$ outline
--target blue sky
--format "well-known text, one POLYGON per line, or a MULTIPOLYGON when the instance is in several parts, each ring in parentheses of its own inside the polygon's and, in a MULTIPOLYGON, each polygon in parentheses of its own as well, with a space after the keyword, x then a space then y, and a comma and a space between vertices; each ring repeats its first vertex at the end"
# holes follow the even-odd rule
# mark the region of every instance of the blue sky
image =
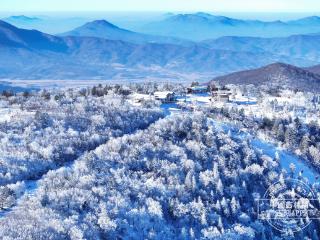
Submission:
POLYGON ((320 12, 320 0, 1 0, 0 11, 5 12, 22 12, 43 11, 208 11, 212 12, 216 11, 235 12, 239 11, 246 12, 320 12))

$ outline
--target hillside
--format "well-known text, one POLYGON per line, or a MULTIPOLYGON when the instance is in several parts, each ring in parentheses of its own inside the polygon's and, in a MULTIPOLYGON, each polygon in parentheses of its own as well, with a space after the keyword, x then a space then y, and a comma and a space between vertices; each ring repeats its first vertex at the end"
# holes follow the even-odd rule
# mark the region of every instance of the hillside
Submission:
POLYGON ((270 237, 277 235, 269 224, 261 231, 262 221, 257 223, 255 207, 256 201, 255 196, 265 192, 270 181, 268 177, 281 178, 279 164, 250 146, 250 141, 240 142, 217 127, 213 126, 204 112, 183 114, 165 118, 160 108, 133 107, 114 93, 102 97, 80 96, 76 89, 60 93, 62 99, 52 106, 52 102, 45 101, 36 96, 24 101, 28 104, 39 105, 37 114, 25 117, 21 114, 12 121, 0 124, 1 134, 8 139, 1 144, 2 162, 0 169, 0 183, 7 191, 2 191, 2 201, 7 210, 0 218, 0 239, 26 239, 24 233, 31 239, 116 239, 120 238, 141 239, 172 239, 204 239, 208 236, 218 236, 222 239, 259 239, 266 228, 270 237), (22 181, 30 178, 39 180, 35 182, 33 191, 25 187, 22 181), (20 192, 26 192, 20 199, 14 194, 20 192), (193 229, 190 233, 183 229, 193 229), (51 103, 50 110, 46 107, 51 103))
POLYGON ((0 21, 0 46, 4 48, 10 47, 19 48, 34 49, 41 50, 45 50, 58 52, 65 51, 67 47, 65 42, 63 39, 34 30, 28 30, 17 28, 3 21, 0 21))
POLYGON ((301 68, 296 67, 291 65, 280 63, 275 63, 261 68, 245 71, 237 72, 224 76, 218 77, 213 79, 210 83, 217 82, 224 85, 229 84, 239 84, 243 85, 252 84, 257 86, 266 85, 274 87, 281 87, 291 89, 297 89, 303 91, 320 92, 320 75, 310 72, 301 68))
POLYGON ((315 65, 317 66, 314 66, 306 68, 305 69, 316 74, 320 74, 320 65, 315 65))
POLYGON ((66 15, 60 17, 49 15, 41 15, 40 16, 28 15, 23 15, 11 16, 0 19, 1 20, 20 28, 31 30, 35 29, 36 30, 52 34, 56 34, 68 31, 77 27, 87 22, 88 19, 84 17, 71 17, 66 15))

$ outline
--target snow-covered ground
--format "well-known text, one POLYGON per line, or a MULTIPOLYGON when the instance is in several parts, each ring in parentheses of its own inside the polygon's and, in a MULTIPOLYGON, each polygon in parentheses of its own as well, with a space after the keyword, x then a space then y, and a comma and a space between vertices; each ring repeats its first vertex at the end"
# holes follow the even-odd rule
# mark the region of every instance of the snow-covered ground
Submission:
POLYGON ((26 198, 31 197, 37 189, 38 185, 38 180, 29 180, 24 182, 25 186, 25 190, 23 191, 22 195, 18 197, 14 205, 8 208, 1 210, 0 211, 0 218, 5 217, 7 213, 11 212, 14 208, 18 207, 21 202, 26 198))
MULTIPOLYGON (((176 190, 168 193, 163 189, 169 189, 161 182, 158 173, 166 173, 165 178, 169 184, 185 190, 179 203, 183 203, 186 195, 190 193, 190 199, 188 204, 173 206, 178 209, 192 209, 184 219, 192 219, 192 212, 203 208, 203 219, 210 220, 211 225, 219 225, 218 218, 209 214, 212 205, 207 205, 208 201, 202 201, 201 196, 211 197, 213 202, 230 204, 230 209, 234 206, 237 211, 233 215, 246 216, 245 220, 255 219, 254 203, 257 195, 263 194, 264 188, 268 183, 265 176, 273 176, 275 180, 280 178, 279 165, 268 159, 278 159, 280 166, 290 174, 291 170, 295 169, 294 173, 295 177, 304 177, 311 183, 317 182, 318 173, 298 156, 276 146, 248 129, 246 124, 237 124, 237 120, 233 122, 219 115, 219 108, 215 119, 209 118, 215 109, 209 106, 215 107, 219 104, 228 105, 233 103, 212 102, 210 96, 205 94, 180 96, 176 103, 161 104, 153 99, 152 95, 134 94, 126 103, 127 95, 118 97, 112 93, 106 98, 102 97, 87 97, 92 101, 97 101, 96 111, 81 112, 81 107, 85 105, 83 95, 79 96, 81 100, 75 101, 73 116, 78 113, 77 119, 88 114, 89 121, 74 122, 75 127, 81 125, 86 126, 92 123, 104 132, 103 122, 119 122, 118 118, 107 119, 116 109, 123 105, 129 108, 124 110, 123 117, 130 123, 143 118, 148 115, 144 112, 136 117, 131 117, 130 113, 131 109, 156 111, 156 117, 152 123, 143 123, 143 131, 138 130, 135 134, 127 133, 116 135, 109 139, 104 139, 97 143, 97 148, 90 148, 86 153, 82 152, 67 162, 52 166, 37 175, 24 177, 7 185, 10 191, 5 193, 7 201, 4 209, 0 210, 1 231, 12 228, 9 224, 19 219, 16 229, 20 234, 27 231, 20 230, 34 222, 33 215, 40 216, 39 226, 47 219, 50 224, 59 222, 59 226, 65 226, 67 221, 63 219, 65 213, 79 216, 79 220, 89 210, 95 214, 97 209, 101 205, 86 199, 93 199, 94 194, 111 194, 101 199, 101 203, 111 203, 116 195, 116 204, 127 201, 131 196, 124 198, 120 197, 124 189, 131 193, 130 189, 135 189, 142 181, 147 183, 138 191, 144 193, 149 190, 148 195, 152 197, 142 199, 140 203, 146 202, 147 211, 137 220, 138 224, 144 221, 148 215, 156 217, 157 221, 163 217, 162 209, 169 209, 165 202, 168 197, 175 195, 176 190), (162 165, 156 165, 151 175, 139 170, 138 176, 142 173, 144 181, 126 179, 127 172, 121 172, 122 167, 136 166, 136 162, 142 157, 137 156, 137 160, 130 162, 124 162, 129 155, 128 161, 135 157, 136 150, 147 153, 143 159, 148 163, 154 159, 162 165), (184 185, 179 186, 179 182, 172 182, 179 170, 185 167, 187 171, 185 177, 180 179, 184 185), (111 192, 108 183, 109 179, 119 181, 117 183, 121 190, 116 192, 111 192), (103 115, 96 114, 107 104, 114 103, 117 108, 112 108, 103 115), (233 189, 245 189, 252 205, 247 206, 248 199, 241 200, 241 193, 233 189), (234 184, 230 184, 226 174, 237 173, 239 177, 234 178, 234 184), (155 186, 159 187, 158 193, 164 196, 158 199, 153 199, 155 186), (260 192, 252 191, 251 186, 252 181, 261 188, 260 192), (127 146, 131 152, 121 153, 123 148, 117 146, 127 146), (18 195, 11 185, 18 186, 22 184, 18 195), (171 154, 163 153, 164 146, 168 149, 172 149, 171 154), (98 181, 101 187, 95 183, 88 185, 88 181, 98 181), (167 164, 173 155, 172 167, 167 164), (217 189, 220 193, 215 195, 212 189, 217 189), (118 159, 106 158, 113 154, 118 159), (148 155, 154 151, 158 151, 157 155, 148 155), (223 162, 233 164, 226 164, 229 168, 224 168, 223 162), (195 176, 199 176, 199 184, 197 184, 195 176), (221 160, 223 168, 217 167, 221 160), (166 116, 159 111, 159 105, 166 116), (117 165, 103 165, 110 162, 117 165), (238 179, 246 179, 242 184, 238 179), (198 190, 196 186, 206 187, 198 190), (236 187, 230 190, 229 186, 238 186, 236 187), (193 170, 198 171, 193 177, 193 170), (84 196, 92 191, 92 195, 84 196), (248 158, 248 164, 243 160, 248 158), (192 171, 188 169, 192 166, 192 171), (131 185, 126 185, 127 181, 131 185), (132 107, 130 104, 138 107, 132 107), (228 195, 231 190, 232 194, 228 195), (87 205, 89 201, 91 205, 87 205)), ((54 108, 49 100, 42 108, 34 108, 46 110, 49 116, 36 114, 35 126, 39 128, 37 123, 50 124, 49 119, 61 110, 54 108)), ((27 115, 20 109, 30 109, 23 106, 12 111, 16 113, 10 115, 10 111, 3 106, 2 111, 3 119, 7 118, 9 122, 5 124, 14 123, 27 115)), ((112 221, 108 215, 97 215, 97 221, 111 221, 118 222, 123 216, 112 217, 112 221)), ((206 236, 208 229, 199 227, 197 234, 206 236)), ((73 127, 67 127, 67 132, 77 140, 73 127)), ((130 212, 133 205, 128 202, 125 212, 130 212)), ((234 229, 233 222, 229 225, 225 224, 224 229, 234 229)), ((63 125, 71 123, 59 115, 59 119, 64 119, 63 125)), ((228 221, 221 213, 220 221, 228 221)), ((185 223, 183 219, 172 229, 185 223)), ((160 226, 157 234, 163 231, 164 227, 160 226)), ((246 227, 251 231, 254 237, 254 228, 246 227)), ((46 145, 42 148, 47 157, 46 145)), ((32 166, 29 171, 33 173, 36 169, 32 166)), ((65 236, 69 233, 70 229, 65 229, 65 236)), ((30 129, 30 133, 35 133, 34 128, 30 129)), ((249 239, 257 239, 261 235, 257 234, 255 238, 249 239)), ((73 223, 79 227, 82 223, 73 223)), ((38 137, 40 141, 45 134, 38 137)), ((34 231, 40 229, 36 225, 34 231)), ((44 237, 46 232, 41 229, 44 237)), ((51 137, 47 142, 53 142, 51 137)), ((31 141, 36 138, 30 136, 31 141)), ((213 213, 220 210, 213 209, 213 213)), ((167 222, 171 224, 171 217, 167 222)), ((150 223, 156 222, 152 218, 150 223)), ((217 227, 217 234, 221 234, 217 227)), ((256 106, 243 106, 249 108, 256 106)), ((195 219, 200 219, 197 214, 195 219)), ((236 226, 242 226, 239 222, 236 226)), ((80 239, 77 235, 74 239, 80 239)), ((56 237, 61 240, 64 237, 56 237)), ((53 136, 59 135, 54 132, 53 136)), ((236 231, 235 236, 240 234, 236 231)), ((93 221, 89 219, 90 225, 93 221)), ((22 159, 29 159, 23 156, 22 159)), ((199 236, 194 239, 201 239, 199 236)), ((73 96, 71 91, 69 96, 73 96)), ((16 142, 12 142, 14 147, 16 142)), ((50 230, 52 225, 48 225, 50 230)), ((176 239, 186 239, 182 237, 176 239)))
POLYGON ((2 122, 9 121, 12 113, 10 109, 5 109, 7 108, 1 109, 0 107, 0 122, 2 122))
POLYGON ((289 174, 290 171, 291 173, 290 164, 294 164, 295 168, 294 177, 302 177, 307 178, 310 183, 314 183, 317 181, 317 177, 319 177, 319 173, 303 159, 297 155, 288 151, 284 149, 279 148, 273 144, 267 142, 263 140, 253 136, 250 133, 242 131, 228 123, 217 122, 211 119, 211 123, 217 128, 229 134, 234 138, 245 140, 249 140, 252 147, 259 150, 264 154, 274 159, 276 158, 276 155, 278 155, 280 164, 282 168, 286 170, 289 174))
MULTIPOLYGON (((1 108, 0 106, 0 122, 10 121, 11 118, 19 113, 21 115, 20 113, 22 112, 19 108, 11 108, 13 107, 7 108, 1 108)), ((23 115, 28 114, 28 112, 24 111, 23 111, 23 115)))
MULTIPOLYGON (((288 151, 279 148, 273 144, 266 142, 263 140, 255 137, 250 134, 239 129, 235 127, 228 123, 218 122, 212 119, 208 121, 210 121, 216 128, 225 132, 229 134, 233 137, 241 140, 250 139, 251 146, 256 149, 258 149, 264 154, 274 159, 278 154, 279 158, 280 164, 287 172, 291 172, 290 164, 294 164, 295 168, 294 176, 297 177, 301 176, 308 179, 309 183, 314 183, 317 181, 317 177, 319 177, 319 173, 303 159, 297 155, 288 151)), ((167 115, 181 113, 183 110, 179 108, 179 104, 172 103, 170 104, 162 104, 161 107, 167 115)), ((185 101, 190 103, 195 102, 205 105, 208 104, 206 96, 187 96, 185 101)))
POLYGON ((290 152, 283 149, 278 148, 272 144, 263 141, 259 139, 253 139, 251 142, 252 146, 256 148, 261 150, 263 154, 267 155, 274 159, 278 153, 280 164, 287 172, 291 172, 290 165, 290 164, 294 164, 295 168, 294 175, 294 177, 298 177, 301 176, 305 178, 307 178, 310 183, 314 183, 317 181, 317 177, 319 177, 319 173, 317 173, 317 171, 307 164, 307 162, 296 155, 290 152))
MULTIPOLYGON (((297 155, 293 153, 287 151, 283 149, 280 149, 276 146, 261 139, 254 137, 248 133, 239 130, 226 123, 211 121, 215 126, 226 132, 231 132, 232 137, 239 138, 247 138, 252 139, 251 143, 253 148, 260 149, 262 153, 274 159, 277 153, 279 157, 281 166, 288 172, 292 171, 290 170, 290 164, 295 164, 295 177, 298 177, 300 175, 307 178, 310 183, 314 183, 319 175, 316 170, 311 167, 307 162, 297 155)), ((232 103, 212 102, 210 94, 188 94, 182 97, 178 97, 177 103, 172 103, 162 104, 161 107, 167 116, 174 114, 178 114, 184 111, 182 107, 184 104, 192 108, 198 106, 210 106, 208 105, 219 107, 224 106, 228 106, 230 107, 239 105, 232 103)), ((262 113, 262 111, 258 104, 256 105, 241 105, 247 115, 258 117, 263 116, 263 114, 268 114, 266 112, 262 113)), ((296 98, 292 99, 286 96, 282 98, 284 98, 295 102, 296 98)), ((141 95, 140 97, 145 97, 146 99, 147 95, 141 95)), ((273 114, 272 112, 269 114, 273 114)))
POLYGON ((9 121, 14 117, 16 116, 23 117, 31 116, 36 113, 34 111, 30 111, 22 110, 18 108, 14 107, 6 108, 1 108, 0 106, 0 123, 2 122, 9 121))
POLYGON ((162 104, 161 106, 161 110, 162 108, 166 116, 168 116, 172 114, 180 113, 183 110, 181 110, 179 105, 176 103, 169 103, 165 104, 162 104))
MULTIPOLYGON (((248 133, 238 129, 230 124, 221 122, 218 122, 211 119, 211 123, 218 129, 227 133, 236 139, 244 140, 248 139, 254 149, 259 149, 264 154, 274 159, 278 154, 281 166, 288 172, 291 172, 290 164, 295 164, 295 177, 301 176, 307 178, 310 183, 317 181, 318 173, 302 159, 298 156, 285 150, 281 149, 274 145, 255 137, 248 133)), ((211 101, 211 97, 207 94, 202 94, 198 95, 188 95, 179 98, 177 103, 162 104, 161 107, 167 116, 175 114, 180 114, 187 112, 181 108, 181 105, 185 104, 197 106, 205 106, 213 103, 211 101)), ((32 196, 37 189, 39 181, 26 181, 25 183, 26 189, 21 197, 17 201, 15 205, 11 208, 0 211, 0 218, 5 216, 9 212, 19 205, 19 202, 26 198, 32 196)), ((10 119, 19 109, 13 110, 5 108, 0 108, 0 121, 9 121, 10 119)), ((147 95, 136 95, 135 98, 148 98, 147 95)), ((131 104, 136 105, 136 102, 132 101, 131 104)), ((248 106, 248 108, 254 108, 254 106, 248 106)), ((72 168, 72 165, 68 166, 72 168)))

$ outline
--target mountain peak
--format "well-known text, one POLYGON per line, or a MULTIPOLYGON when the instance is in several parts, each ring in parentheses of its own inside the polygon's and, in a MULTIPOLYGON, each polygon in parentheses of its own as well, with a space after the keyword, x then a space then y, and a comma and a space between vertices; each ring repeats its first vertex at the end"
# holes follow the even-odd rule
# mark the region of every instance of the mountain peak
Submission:
POLYGON ((212 17, 214 16, 210 14, 205 12, 198 12, 193 15, 204 17, 212 17))
POLYGON ((320 17, 318 16, 311 16, 309 17, 303 18, 300 20, 320 20, 320 17))
POLYGON ((112 40, 121 40, 121 35, 131 33, 130 31, 120 28, 113 24, 105 20, 95 20, 90 22, 89 22, 71 31, 64 33, 60 34, 60 36, 78 36, 93 37, 104 38, 112 40))
POLYGON ((295 66, 280 62, 277 62, 270 64, 265 67, 274 68, 284 68, 295 67, 295 66))
POLYGON ((205 19, 207 18, 199 15, 193 14, 178 14, 168 18, 168 20, 179 21, 188 21, 198 19, 205 19))
POLYGON ((180 44, 184 44, 188 45, 192 43, 187 41, 168 37, 157 36, 144 34, 135 32, 125 29, 116 26, 109 22, 105 20, 94 20, 96 21, 89 22, 75 29, 65 33, 59 34, 59 36, 67 36, 86 37, 90 37, 101 38, 111 40, 120 40, 126 42, 137 44, 152 43, 157 43, 180 44))
POLYGON ((311 16, 307 17, 296 20, 289 21, 289 23, 300 24, 304 25, 307 24, 319 24, 320 20, 320 17, 318 16, 311 16))
POLYGON ((285 73, 285 72, 290 74, 291 75, 298 75, 301 73, 305 73, 306 71, 305 69, 297 67, 297 66, 292 65, 280 62, 277 62, 266 66, 260 69, 264 69, 268 71, 269 72, 277 73, 282 72, 280 73, 285 73))
POLYGON ((225 16, 218 15, 214 15, 209 13, 203 12, 198 12, 194 14, 192 14, 192 15, 201 17, 213 20, 229 19, 233 19, 232 18, 225 16))
POLYGON ((16 16, 11 16, 7 18, 3 19, 6 21, 11 22, 9 21, 16 22, 22 22, 27 23, 39 21, 42 19, 35 17, 31 17, 23 15, 14 15, 16 16))
POLYGON ((241 20, 235 19, 223 16, 218 16, 203 12, 196 12, 198 13, 188 14, 179 14, 168 18, 166 19, 170 22, 181 24, 194 24, 199 25, 200 29, 203 27, 212 28, 212 25, 216 25, 229 26, 238 24, 242 24, 244 22, 241 20))
POLYGON ((111 28, 118 29, 120 28, 115 25, 107 21, 102 19, 103 20, 95 20, 91 22, 86 23, 84 26, 88 26, 92 27, 93 26, 106 27, 111 28))
POLYGON ((197 19, 208 20, 212 21, 213 20, 218 20, 223 18, 224 19, 229 19, 228 17, 220 16, 213 15, 205 12, 196 12, 198 13, 194 13, 178 14, 174 15, 170 18, 175 19, 180 19, 193 20, 197 19))
POLYGON ((38 20, 39 18, 34 17, 30 17, 23 15, 19 15, 15 16, 11 16, 11 18, 15 19, 26 20, 38 20))

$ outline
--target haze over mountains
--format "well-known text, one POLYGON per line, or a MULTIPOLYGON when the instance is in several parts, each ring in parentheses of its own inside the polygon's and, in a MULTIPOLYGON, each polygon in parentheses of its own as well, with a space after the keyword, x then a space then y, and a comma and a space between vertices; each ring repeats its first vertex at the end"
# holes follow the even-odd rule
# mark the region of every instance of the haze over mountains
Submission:
POLYGON ((220 16, 216 16, 209 14, 199 12, 201 13, 189 14, 180 14, 168 17, 164 20, 147 24, 139 29, 142 32, 152 34, 170 36, 197 41, 213 38, 218 38, 224 36, 239 36, 262 37, 285 37, 289 35, 315 33, 320 32, 320 18, 316 16, 309 17, 292 21, 276 21, 268 22, 256 20, 243 20, 220 16))
MULTIPOLYGON (((192 80, 207 81, 213 77, 238 71, 252 69, 276 62, 283 62, 305 68, 320 64, 319 34, 312 32, 285 37, 268 38, 256 37, 224 37, 196 42, 172 37, 144 34, 121 28, 105 20, 96 20, 87 23, 71 31, 55 36, 32 30, 20 29, 0 20, 0 78, 37 79, 124 79, 128 80, 161 79, 168 81, 180 80, 184 81, 192 80)), ((188 24, 192 22, 197 24, 193 27, 186 27, 188 31, 195 31, 189 36, 196 36, 199 29, 195 26, 201 24, 210 27, 209 36, 213 30, 219 33, 219 26, 230 34, 230 27, 235 28, 246 26, 253 33, 256 26, 263 26, 266 31, 271 26, 287 26, 287 30, 292 28, 288 26, 298 26, 296 30, 309 31, 319 28, 320 33, 320 22, 318 17, 313 17, 287 22, 269 22, 240 20, 201 13, 196 14, 168 14, 165 21, 170 19, 188 24)), ((40 21, 41 19, 22 16, 16 16, 9 19, 29 22, 40 21)), ((176 32, 181 32, 184 28, 175 27, 176 32)), ((206 39, 206 33, 199 33, 202 37, 206 39)), ((157 31, 162 29, 155 27, 157 31)), ((168 29, 173 27, 168 25, 168 29)))
POLYGON ((120 40, 128 42, 140 44, 145 43, 164 43, 184 45, 189 45, 193 42, 185 40, 181 40, 176 38, 150 35, 138 33, 121 28, 105 20, 94 20, 96 21, 89 22, 73 30, 59 35, 62 36, 75 36, 94 37, 103 38, 111 40, 120 40))
POLYGON ((285 56, 289 56, 293 58, 300 58, 316 62, 320 62, 320 44, 319 46, 320 38, 320 32, 319 34, 315 34, 295 35, 287 37, 279 38, 267 38, 245 37, 222 37, 217 39, 211 40, 206 40, 202 42, 205 46, 214 49, 221 49, 235 51, 264 52, 268 52, 271 53, 285 56))
MULTIPOLYGON (((198 44, 204 47, 214 49, 227 50, 239 52, 266 53, 289 57, 295 59, 300 59, 300 62, 297 61, 292 63, 300 65, 302 61, 311 61, 304 64, 315 64, 320 61, 320 45, 318 44, 320 41, 320 33, 318 34, 295 35, 281 38, 267 38, 245 37, 223 37, 216 39, 203 41, 198 44)), ((120 40, 132 43, 140 44, 147 43, 165 43, 179 45, 190 46, 197 43, 190 41, 168 37, 163 37, 154 35, 150 35, 133 32, 125 29, 120 28, 111 23, 104 20, 95 20, 97 21, 90 22, 71 31, 59 35, 62 36, 73 36, 94 37, 103 38, 111 40, 120 40)))
MULTIPOLYGON (((141 78, 154 75, 153 71, 158 75, 164 75, 170 77, 170 71, 183 72, 188 72, 199 71, 212 73, 216 68, 221 70, 225 67, 219 65, 216 59, 223 56, 227 61, 229 66, 233 69, 238 69, 238 63, 235 59, 245 58, 252 59, 253 54, 247 53, 240 53, 222 50, 214 51, 201 47, 185 47, 177 45, 161 44, 150 44, 138 45, 126 42, 108 40, 100 38, 82 37, 58 37, 35 31, 19 29, 11 25, 4 22, 0 22, 0 46, 1 50, 0 61, 0 75, 2 78, 49 79, 62 79, 74 78, 78 79, 95 78, 112 78, 118 75, 134 76, 135 74, 141 78)), ((257 62, 253 60, 246 63, 247 68, 257 62)), ((267 61, 267 57, 262 60, 267 61)))
POLYGON ((270 87, 293 89, 293 90, 297 89, 303 91, 320 92, 320 75, 312 72, 305 69, 299 68, 295 66, 282 63, 273 63, 275 64, 268 65, 261 68, 233 73, 231 74, 219 77, 213 79, 210 83, 218 82, 223 85, 230 84, 238 84, 245 85, 252 84, 257 86, 266 85, 270 87))
POLYGON ((37 31, 19 29, 4 22, 0 22, 0 37, 1 53, 0 60, 0 78, 37 79, 92 79, 133 78, 159 77, 168 80, 173 80, 182 74, 190 75, 192 73, 200 76, 204 75, 208 77, 242 69, 248 69, 260 66, 276 61, 282 61, 302 64, 306 64, 311 62, 265 53, 242 52, 223 50, 215 50, 197 45, 187 47, 178 45, 149 43, 140 45, 126 42, 89 37, 59 37, 46 34, 37 31))
POLYGON ((67 32, 84 24, 91 21, 101 19, 106 19, 115 25, 120 25, 121 27, 132 31, 146 34, 168 36, 196 41, 198 41, 226 36, 240 36, 263 37, 287 37, 291 35, 316 33, 320 33, 320 18, 317 16, 310 16, 295 20, 270 21, 246 19, 242 15, 241 19, 230 17, 209 14, 207 13, 199 12, 188 14, 176 14, 172 13, 162 14, 147 14, 143 17, 144 13, 128 14, 122 14, 106 13, 72 16, 66 14, 48 15, 34 15, 30 16, 20 15, 8 17, 1 19, 21 28, 31 29, 35 29, 53 34, 67 32))
POLYGON ((17 16, 11 16, 3 19, 4 21, 14 24, 26 24, 30 23, 29 24, 42 21, 43 20, 37 17, 30 17, 23 15, 19 15, 17 16))
POLYGON ((63 15, 61 16, 52 17, 44 15, 29 16, 23 15, 14 15, 16 16, 11 16, 0 19, 17 27, 31 30, 35 29, 46 33, 55 34, 65 32, 77 27, 84 23, 88 21, 86 18, 78 17, 68 17, 63 15))

